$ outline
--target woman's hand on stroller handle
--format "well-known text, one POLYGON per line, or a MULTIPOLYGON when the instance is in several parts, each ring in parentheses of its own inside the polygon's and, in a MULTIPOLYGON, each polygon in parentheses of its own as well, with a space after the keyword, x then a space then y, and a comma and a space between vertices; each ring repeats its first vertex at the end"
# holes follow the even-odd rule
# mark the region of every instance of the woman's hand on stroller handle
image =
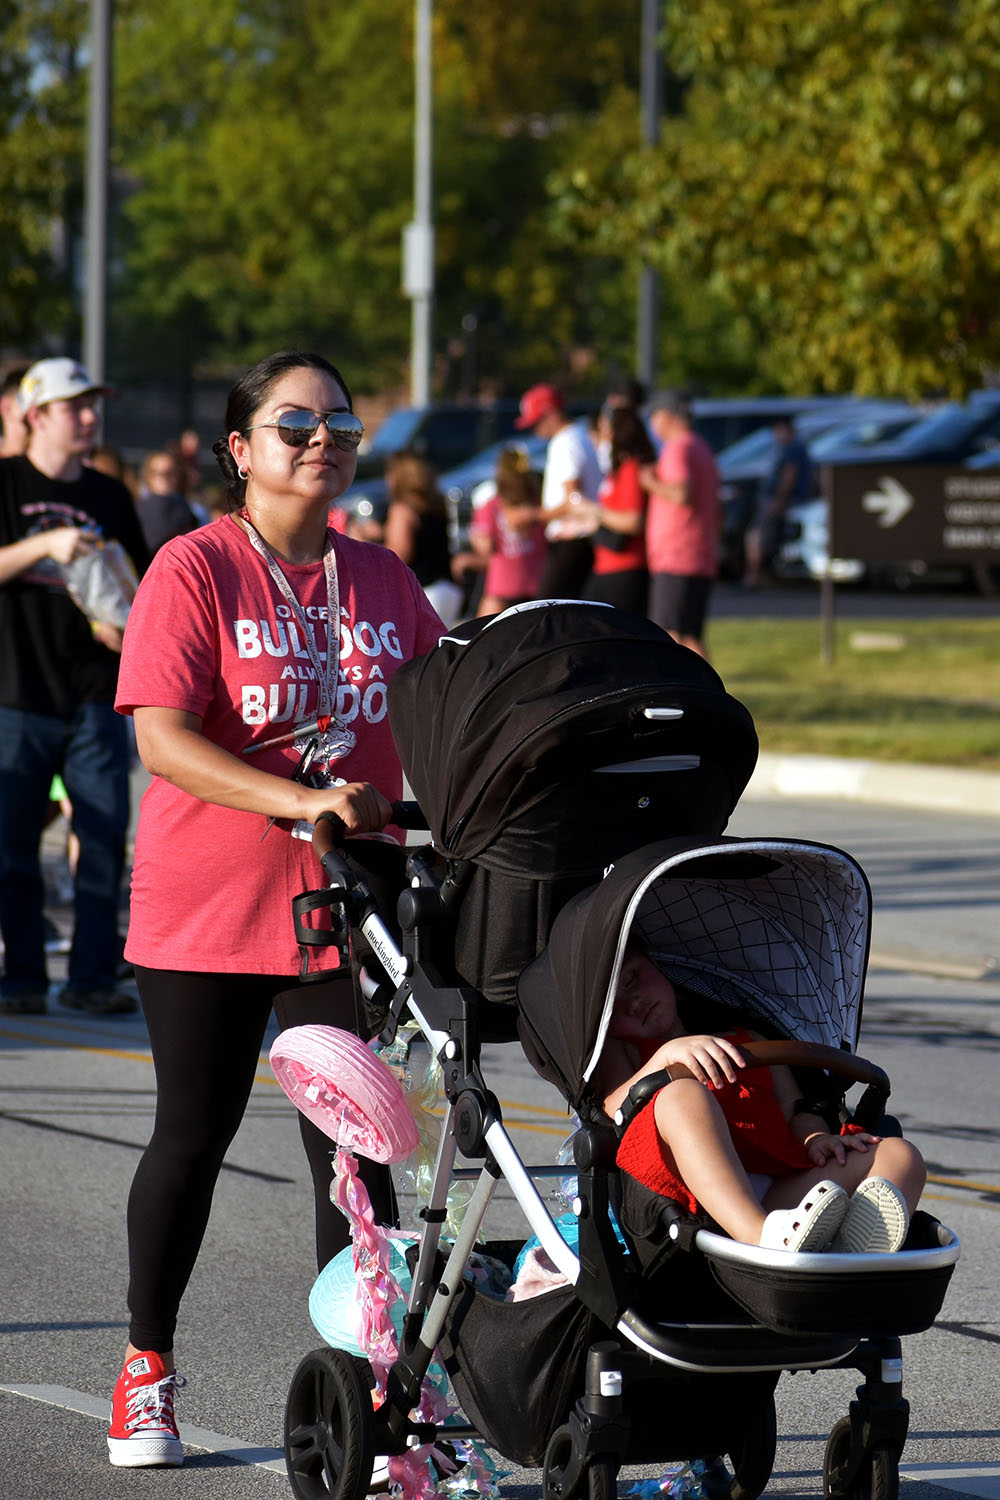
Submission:
POLYGON ((341 845, 346 838, 353 835, 380 831, 388 822, 404 829, 422 829, 426 827, 426 821, 416 801, 388 801, 369 783, 353 783, 334 789, 324 789, 316 794, 325 804, 315 817, 312 839, 314 852, 320 860, 333 849, 341 845), (341 795, 350 792, 366 792, 372 794, 377 803, 364 799, 354 804, 362 814, 377 805, 380 820, 367 826, 352 826, 340 805, 341 795))
POLYGON ((309 792, 312 807, 309 811, 310 819, 318 829, 322 822, 333 826, 337 842, 347 836, 378 832, 392 819, 392 805, 371 783, 355 782, 335 787, 320 788, 309 792))

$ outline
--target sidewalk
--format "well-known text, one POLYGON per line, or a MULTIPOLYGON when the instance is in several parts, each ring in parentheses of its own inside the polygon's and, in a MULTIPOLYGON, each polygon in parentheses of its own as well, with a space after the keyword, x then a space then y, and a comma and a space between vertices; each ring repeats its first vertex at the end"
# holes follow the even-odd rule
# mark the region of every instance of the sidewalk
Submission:
POLYGON ((768 794, 795 797, 817 797, 848 800, 854 802, 1000 817, 1000 774, 940 766, 915 765, 818 756, 762 753, 745 796, 768 794))

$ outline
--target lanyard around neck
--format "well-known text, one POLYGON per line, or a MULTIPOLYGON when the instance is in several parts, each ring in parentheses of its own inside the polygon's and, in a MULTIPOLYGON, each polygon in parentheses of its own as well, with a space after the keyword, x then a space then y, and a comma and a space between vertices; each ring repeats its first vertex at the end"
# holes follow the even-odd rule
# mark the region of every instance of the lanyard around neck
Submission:
POLYGON ((245 506, 240 514, 250 542, 263 559, 274 582, 281 593, 299 626, 310 661, 316 673, 319 696, 319 715, 328 715, 337 721, 337 690, 340 679, 340 617, 338 573, 333 532, 328 532, 322 560, 324 569, 327 600, 327 648, 325 666, 321 660, 313 630, 299 601, 276 559, 250 520, 245 506))

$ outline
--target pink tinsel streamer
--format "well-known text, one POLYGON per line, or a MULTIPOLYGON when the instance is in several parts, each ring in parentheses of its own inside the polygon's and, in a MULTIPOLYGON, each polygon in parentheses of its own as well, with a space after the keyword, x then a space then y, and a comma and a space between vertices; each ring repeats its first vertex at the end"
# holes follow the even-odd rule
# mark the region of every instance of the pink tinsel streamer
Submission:
MULTIPOLYGON (((334 1156, 334 1180, 331 1191, 332 1202, 345 1214, 351 1225, 354 1266, 359 1290, 360 1332, 359 1342, 367 1352, 375 1376, 377 1391, 384 1394, 388 1370, 398 1354, 398 1339, 389 1311, 402 1292, 390 1268, 391 1245, 388 1231, 375 1223, 369 1193, 357 1175, 357 1158, 340 1149, 334 1156)), ((400 1488, 402 1500, 428 1500, 439 1493, 430 1469, 431 1458, 445 1474, 456 1470, 448 1455, 430 1442, 388 1459, 389 1479, 400 1488)), ((441 1424, 453 1409, 441 1393, 428 1378, 423 1383, 420 1402, 416 1410, 416 1420, 441 1424)), ((478 1483, 486 1466, 473 1460, 471 1453, 468 1460, 478 1483)), ((492 1491, 492 1483, 487 1475, 485 1493, 492 1491)))

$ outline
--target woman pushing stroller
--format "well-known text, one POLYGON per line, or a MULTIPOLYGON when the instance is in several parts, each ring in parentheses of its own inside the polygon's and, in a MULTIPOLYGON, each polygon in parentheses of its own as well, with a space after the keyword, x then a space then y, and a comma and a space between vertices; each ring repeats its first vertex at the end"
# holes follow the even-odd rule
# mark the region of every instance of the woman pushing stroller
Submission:
POLYGON ((612 1118, 639 1079, 681 1064, 687 1073, 659 1091, 629 1124, 618 1150, 618 1165, 652 1190, 677 1200, 691 1212, 704 1211, 735 1241, 790 1251, 891 1252, 901 1248, 926 1178, 923 1160, 911 1142, 852 1129, 837 1135, 807 1101, 800 1100, 794 1076, 785 1066, 747 1067, 739 1044, 760 1038, 740 1027, 718 1035, 690 1033, 682 1018, 674 985, 641 947, 630 943, 623 963, 606 1039, 594 1077, 595 1090, 612 1118))

